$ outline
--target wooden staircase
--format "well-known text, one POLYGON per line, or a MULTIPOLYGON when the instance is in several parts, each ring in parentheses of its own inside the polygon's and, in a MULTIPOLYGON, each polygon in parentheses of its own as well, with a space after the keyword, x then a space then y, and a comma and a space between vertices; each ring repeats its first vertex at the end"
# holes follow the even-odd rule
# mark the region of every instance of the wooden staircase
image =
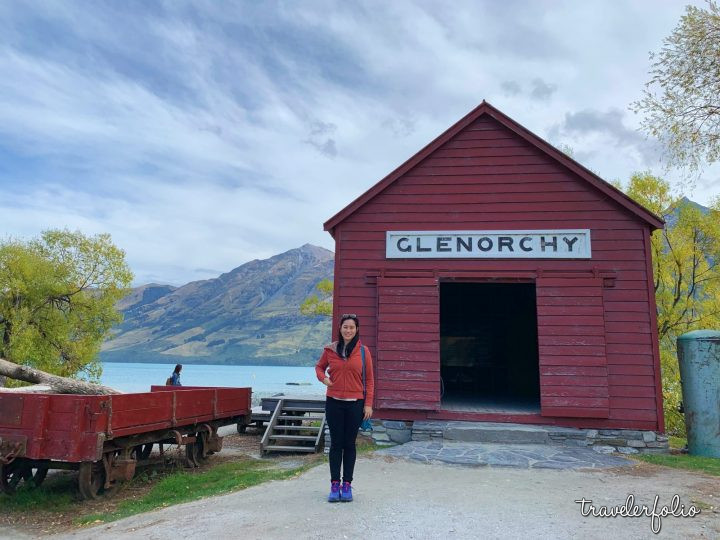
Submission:
POLYGON ((261 450, 262 454, 269 452, 317 452, 322 448, 325 428, 325 415, 324 402, 318 402, 317 400, 292 398, 293 399, 279 399, 271 416, 265 432, 261 441, 261 450))

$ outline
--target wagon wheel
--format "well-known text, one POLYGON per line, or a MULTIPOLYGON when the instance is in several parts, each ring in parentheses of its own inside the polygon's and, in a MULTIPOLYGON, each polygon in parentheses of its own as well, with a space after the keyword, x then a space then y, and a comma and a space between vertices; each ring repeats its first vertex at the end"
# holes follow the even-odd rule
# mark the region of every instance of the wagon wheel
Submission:
POLYGON ((33 487, 38 487, 42 484, 46 477, 49 469, 48 466, 41 466, 35 467, 27 466, 23 472, 23 477, 26 483, 33 485, 33 487))
POLYGON ((105 484, 106 475, 104 466, 102 461, 96 462, 81 462, 79 469, 78 484, 80 492, 84 499, 91 500, 98 499, 104 496, 111 496, 119 489, 121 482, 116 482, 106 489, 105 484))
POLYGON ((199 464, 206 463, 209 458, 209 452, 207 451, 208 441, 208 434, 206 430, 202 432, 197 434, 197 437, 195 445, 196 457, 196 462, 199 464))
POLYGON ((185 446, 186 466, 190 468, 199 467, 199 462, 198 458, 197 453, 196 443, 187 443, 185 446))
POLYGON ((3 492, 9 495, 13 495, 19 482, 23 479, 23 466, 24 464, 17 460, 16 460, 6 465, 0 465, 0 486, 3 492))
POLYGON ((21 460, 15 460, 9 464, 0 466, 0 487, 4 493, 11 495, 14 494, 21 480, 34 487, 40 486, 46 477, 48 470, 48 466, 33 467, 21 460))
POLYGON ((133 450, 133 453, 137 461, 143 460, 147 460, 151 455, 154 443, 146 443, 148 444, 143 444, 135 446, 133 450))

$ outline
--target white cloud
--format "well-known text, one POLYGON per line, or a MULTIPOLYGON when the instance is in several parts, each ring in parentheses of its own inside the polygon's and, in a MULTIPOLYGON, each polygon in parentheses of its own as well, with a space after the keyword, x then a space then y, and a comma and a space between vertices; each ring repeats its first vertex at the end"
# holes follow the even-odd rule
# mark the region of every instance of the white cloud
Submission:
MULTIPOLYGON (((683 12, 684 2, 634 1, 609 10, 605 2, 487 2, 454 3, 452 10, 433 2, 231 4, 211 2, 148 4, 142 12, 126 4, 79 6, 63 3, 0 5, 0 210, 6 235, 32 235, 47 227, 78 228, 88 233, 109 232, 127 254, 139 282, 161 281, 179 284, 311 242, 333 249, 332 239, 322 231, 322 223, 391 171, 485 98, 537 134, 573 148, 584 164, 611 180, 653 165, 627 105, 639 96, 647 76, 648 51, 658 49, 683 12)), ((719 191, 715 181, 699 181, 695 196, 702 203, 719 191)))

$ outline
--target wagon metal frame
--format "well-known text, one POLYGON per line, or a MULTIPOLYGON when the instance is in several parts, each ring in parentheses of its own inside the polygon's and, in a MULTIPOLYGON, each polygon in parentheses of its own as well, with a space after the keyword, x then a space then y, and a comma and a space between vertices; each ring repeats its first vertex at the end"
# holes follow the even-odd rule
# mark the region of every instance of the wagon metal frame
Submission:
POLYGON ((188 466, 197 466, 211 454, 222 450, 222 439, 216 431, 224 425, 249 423, 251 411, 251 388, 228 388, 152 386, 150 392, 99 396, 21 393, 0 394, 0 489, 11 495, 21 482, 40 486, 49 469, 78 470, 78 485, 81 495, 87 499, 94 499, 111 492, 133 477, 137 466, 150 462, 154 445, 158 443, 162 457, 165 444, 184 446, 188 466))

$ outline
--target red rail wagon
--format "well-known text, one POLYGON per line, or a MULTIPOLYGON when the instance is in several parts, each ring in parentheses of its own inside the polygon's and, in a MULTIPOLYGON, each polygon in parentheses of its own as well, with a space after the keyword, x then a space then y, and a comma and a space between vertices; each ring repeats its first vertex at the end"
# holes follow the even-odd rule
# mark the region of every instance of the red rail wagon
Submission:
POLYGON ((43 481, 49 469, 79 470, 78 480, 80 493, 86 498, 94 499, 133 478, 137 464, 147 462, 156 443, 162 452, 164 444, 184 445, 188 464, 194 466, 222 448, 222 439, 217 432, 219 427, 236 423, 249 424, 251 411, 251 388, 225 388, 152 386, 150 392, 102 396, 19 393, 0 394, 0 486, 5 493, 13 494, 20 481, 36 485, 43 481))

